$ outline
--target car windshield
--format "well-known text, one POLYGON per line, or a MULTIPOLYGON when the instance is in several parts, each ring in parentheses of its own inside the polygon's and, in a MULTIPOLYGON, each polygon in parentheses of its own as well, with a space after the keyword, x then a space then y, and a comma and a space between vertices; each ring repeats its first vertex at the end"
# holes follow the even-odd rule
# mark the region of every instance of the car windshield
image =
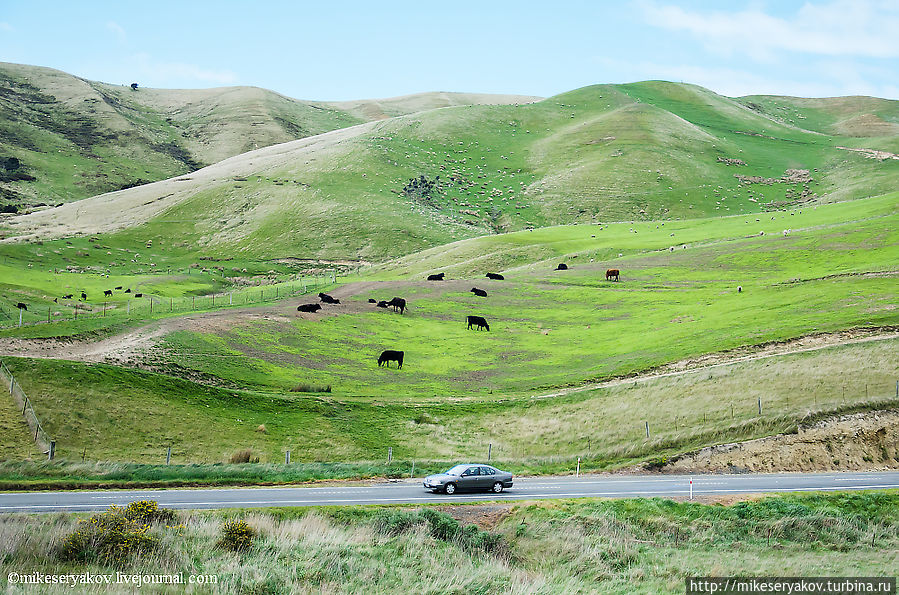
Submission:
POLYGON ((470 465, 456 465, 445 472, 446 475, 461 475, 470 465))

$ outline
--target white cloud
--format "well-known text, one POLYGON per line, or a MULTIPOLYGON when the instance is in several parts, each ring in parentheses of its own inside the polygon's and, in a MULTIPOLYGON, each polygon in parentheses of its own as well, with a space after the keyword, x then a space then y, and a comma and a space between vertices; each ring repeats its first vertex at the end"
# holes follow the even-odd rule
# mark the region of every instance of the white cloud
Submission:
POLYGON ((127 40, 127 35, 125 30, 122 26, 117 23, 113 21, 108 21, 106 24, 106 28, 114 34, 120 43, 125 43, 127 40))
POLYGON ((789 51, 820 55, 883 58, 899 57, 899 3, 887 0, 835 0, 826 4, 805 3, 796 13, 787 18, 775 17, 755 8, 732 12, 717 11, 705 13, 687 10, 675 5, 661 5, 652 0, 643 0, 639 4, 648 23, 664 29, 688 32, 714 50, 747 54, 759 59, 769 58, 779 51, 789 51))
POLYGON ((11 24, 4 22, 0 22, 0 31, 10 32, 14 30, 13 26, 11 24))
POLYGON ((145 52, 133 56, 137 71, 144 77, 157 82, 162 86, 170 86, 174 84, 182 84, 196 82, 220 84, 226 85, 233 84, 238 81, 238 77, 234 72, 227 70, 216 70, 203 68, 197 65, 180 62, 168 62, 158 61, 145 52))

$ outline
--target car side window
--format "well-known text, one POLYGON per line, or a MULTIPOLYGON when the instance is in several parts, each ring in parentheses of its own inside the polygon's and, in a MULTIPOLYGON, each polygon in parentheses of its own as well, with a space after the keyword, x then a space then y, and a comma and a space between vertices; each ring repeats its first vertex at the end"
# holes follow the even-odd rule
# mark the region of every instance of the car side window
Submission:
POLYGON ((464 474, 465 475, 478 475, 479 473, 479 468, 477 467, 472 467, 467 470, 464 474))
POLYGON ((495 475, 495 470, 489 467, 481 467, 481 474, 484 475, 495 475))

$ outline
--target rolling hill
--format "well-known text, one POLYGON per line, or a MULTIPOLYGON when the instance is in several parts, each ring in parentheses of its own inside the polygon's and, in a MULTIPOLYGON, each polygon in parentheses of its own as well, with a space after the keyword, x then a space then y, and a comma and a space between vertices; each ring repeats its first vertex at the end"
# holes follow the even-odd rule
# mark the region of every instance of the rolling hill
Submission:
MULTIPOLYGON (((125 230, 138 241, 175 235, 206 254, 223 255, 235 251, 263 259, 288 257, 381 260, 479 235, 571 223, 683 219, 774 210, 809 203, 816 204, 882 194, 897 187, 899 159, 871 159, 866 149, 889 149, 897 137, 842 136, 803 128, 767 113, 752 101, 730 99, 692 85, 650 81, 641 83, 591 86, 530 104, 447 107, 368 123, 238 155, 187 175, 100 196, 9 220, 3 231, 5 236, 58 237, 125 230)), ((897 102, 875 101, 885 119, 897 102)), ((855 101, 856 111, 864 112, 869 103, 855 101)), ((817 100, 834 108, 841 100, 817 100)))
POLYGON ((183 174, 247 151, 310 136, 375 119, 450 105, 531 101, 532 97, 442 93, 430 93, 390 99, 334 103, 295 100, 265 89, 246 87, 181 90, 157 89, 108 84, 87 80, 53 69, 0 62, 0 158, 5 165, 11 157, 19 162, 15 168, 0 168, 0 200, 20 206, 61 203, 183 174))

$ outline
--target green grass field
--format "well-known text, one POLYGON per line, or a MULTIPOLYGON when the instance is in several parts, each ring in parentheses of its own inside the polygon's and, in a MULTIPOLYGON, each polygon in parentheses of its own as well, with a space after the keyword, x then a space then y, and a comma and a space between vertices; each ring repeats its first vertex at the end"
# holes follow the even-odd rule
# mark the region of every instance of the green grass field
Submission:
MULTIPOLYGON (((394 593, 499 592, 517 594, 594 593, 683 593, 687 578, 709 576, 892 576, 898 563, 897 496, 893 491, 849 494, 811 494, 768 497, 724 506, 656 499, 606 500, 565 500, 493 506, 461 506, 445 508, 372 507, 178 512, 170 523, 153 523, 148 532, 156 546, 135 552, 116 567, 103 564, 93 552, 83 560, 67 560, 61 552, 64 539, 78 528, 74 515, 5 515, 0 521, 0 569, 3 577, 37 571, 50 574, 160 574, 213 575, 216 583, 202 587, 206 593, 275 593, 279 592, 394 593), (219 545, 225 520, 245 519, 256 535, 247 550, 231 552, 219 545), (479 518, 486 528, 469 524, 479 518)), ((171 592, 171 587, 143 585, 140 592, 171 592)), ((71 586, 49 586, 42 593, 71 593, 71 586)))

